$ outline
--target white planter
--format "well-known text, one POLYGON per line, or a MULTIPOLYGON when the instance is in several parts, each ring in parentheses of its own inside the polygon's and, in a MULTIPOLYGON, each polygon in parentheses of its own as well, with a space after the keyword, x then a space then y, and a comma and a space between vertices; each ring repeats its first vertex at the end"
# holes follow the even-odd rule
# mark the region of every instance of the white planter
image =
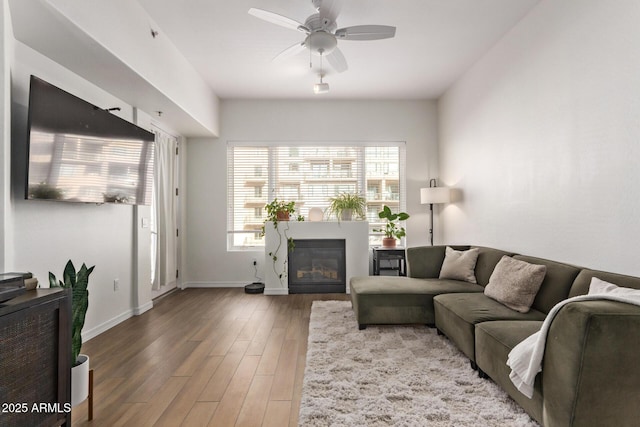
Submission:
POLYGON ((351 221, 353 216, 353 210, 351 209, 346 209, 341 212, 341 218, 339 218, 343 221, 351 221))
POLYGON ((71 405, 74 407, 85 400, 89 394, 89 356, 80 353, 78 356, 79 365, 72 367, 71 378, 71 405))

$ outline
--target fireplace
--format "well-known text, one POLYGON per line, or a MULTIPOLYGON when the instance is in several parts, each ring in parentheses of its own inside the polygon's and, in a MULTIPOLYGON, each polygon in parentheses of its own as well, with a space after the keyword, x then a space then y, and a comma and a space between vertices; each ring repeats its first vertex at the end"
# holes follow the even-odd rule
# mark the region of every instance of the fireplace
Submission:
MULTIPOLYGON (((345 275, 346 289, 340 285, 341 292, 349 293, 349 281, 352 277, 369 275, 369 258, 370 250, 368 241, 369 225, 367 221, 292 221, 280 226, 287 228, 287 237, 291 237, 295 241, 306 239, 322 240, 327 239, 337 239, 344 240, 344 251, 346 259, 345 275)), ((303 252, 294 250, 292 254, 288 254, 287 247, 281 236, 269 221, 265 225, 265 267, 264 271, 265 295, 289 295, 289 279, 294 277, 293 273, 289 274, 289 255, 299 255, 303 252), (274 265, 273 256, 277 257, 278 262, 274 265)), ((303 244, 299 244, 298 249, 302 248, 303 244)))
POLYGON ((346 288, 346 272, 345 239, 294 239, 295 249, 288 254, 288 281, 289 293, 344 293, 346 288))

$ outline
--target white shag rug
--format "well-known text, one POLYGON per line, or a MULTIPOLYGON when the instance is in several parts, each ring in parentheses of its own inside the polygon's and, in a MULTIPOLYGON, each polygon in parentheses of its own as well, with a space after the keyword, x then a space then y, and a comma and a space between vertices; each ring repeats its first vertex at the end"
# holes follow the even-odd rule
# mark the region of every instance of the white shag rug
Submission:
POLYGON ((490 380, 480 379, 476 371, 472 370, 466 357, 445 338, 437 335, 436 330, 425 326, 369 326, 364 330, 359 330, 349 301, 315 301, 312 306, 309 330, 308 348, 298 426, 365 426, 369 427, 388 426, 453 426, 457 427, 472 426, 539 426, 509 396, 490 380))

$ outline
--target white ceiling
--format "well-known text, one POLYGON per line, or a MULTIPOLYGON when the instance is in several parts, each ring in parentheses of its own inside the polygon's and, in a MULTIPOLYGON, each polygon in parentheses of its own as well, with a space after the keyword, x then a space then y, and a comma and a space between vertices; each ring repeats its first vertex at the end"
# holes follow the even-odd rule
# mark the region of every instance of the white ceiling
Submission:
MULTIPOLYGON (((339 41, 339 46, 347 60, 350 69, 339 75, 325 65, 326 80, 331 86, 330 94, 314 96, 326 98, 429 99, 438 97, 532 8, 540 0, 342 0, 342 10, 337 20, 338 28, 366 23, 397 26, 396 38, 374 41, 339 41)), ((313 98, 312 85, 318 81, 318 58, 314 57, 312 71, 309 67, 309 55, 304 53, 282 62, 270 61, 281 51, 304 38, 304 34, 263 21, 246 13, 250 7, 265 9, 302 22, 315 11, 309 0, 138 0, 158 27, 159 37, 168 37, 193 65, 220 98, 313 98)))

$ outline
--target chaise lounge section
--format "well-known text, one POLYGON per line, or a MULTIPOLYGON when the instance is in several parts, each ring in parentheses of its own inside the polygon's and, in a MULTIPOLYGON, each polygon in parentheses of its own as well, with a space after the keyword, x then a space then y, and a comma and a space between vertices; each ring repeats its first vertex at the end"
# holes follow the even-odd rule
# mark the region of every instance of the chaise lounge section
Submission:
POLYGON ((355 277, 351 279, 351 300, 360 328, 376 324, 433 324, 465 354, 482 376, 489 377, 506 391, 534 419, 545 426, 568 426, 635 425, 640 417, 640 364, 637 359, 640 349, 640 306, 605 300, 570 302, 561 309, 551 323, 543 359, 542 370, 536 377, 532 399, 528 398, 515 387, 508 375, 512 372, 506 363, 509 354, 516 345, 540 329, 546 316, 555 304, 570 297, 587 294, 593 277, 622 287, 640 289, 640 278, 582 268, 550 260, 520 255, 492 248, 465 246, 452 247, 460 252, 477 247, 478 255, 474 271, 477 284, 449 279, 439 279, 446 246, 407 248, 408 277, 355 277), (484 291, 497 265, 504 256, 545 268, 546 273, 529 311, 523 314, 485 295, 484 291))

